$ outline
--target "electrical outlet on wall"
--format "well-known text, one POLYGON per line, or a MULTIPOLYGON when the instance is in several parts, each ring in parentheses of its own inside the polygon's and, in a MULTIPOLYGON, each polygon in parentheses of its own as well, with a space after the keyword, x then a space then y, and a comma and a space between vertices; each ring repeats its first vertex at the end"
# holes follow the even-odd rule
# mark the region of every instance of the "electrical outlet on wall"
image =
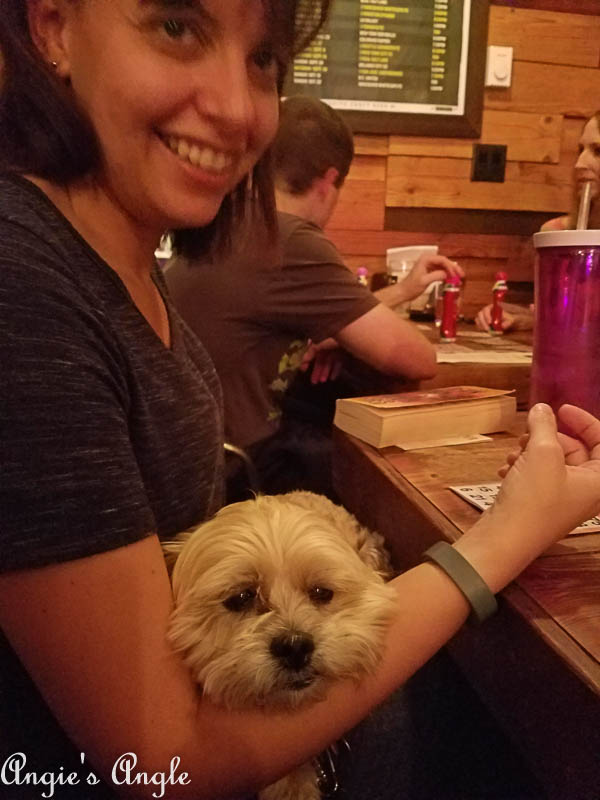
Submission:
POLYGON ((473 144, 473 151, 471 181, 504 182, 506 161, 507 145, 473 144))

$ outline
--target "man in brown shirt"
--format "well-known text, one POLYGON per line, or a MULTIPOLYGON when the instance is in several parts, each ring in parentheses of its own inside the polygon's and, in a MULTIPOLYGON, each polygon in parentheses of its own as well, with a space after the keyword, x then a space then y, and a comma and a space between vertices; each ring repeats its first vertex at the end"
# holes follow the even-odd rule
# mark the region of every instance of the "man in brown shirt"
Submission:
POLYGON ((344 349, 383 373, 415 379, 431 377, 435 371, 435 350, 415 326, 395 313, 391 307, 419 295, 431 281, 443 279, 447 272, 463 274, 461 268, 442 256, 423 257, 403 283, 373 293, 359 284, 323 231, 335 205, 353 156, 352 134, 337 113, 318 100, 295 96, 283 102, 279 132, 273 148, 278 214, 278 237, 273 244, 263 230, 250 226, 241 233, 226 264, 192 264, 176 258, 167 268, 166 277, 175 305, 210 353, 223 386, 227 441, 250 451, 263 478, 261 489, 271 492, 299 488, 327 491, 329 431, 316 433, 313 426, 282 418, 282 404, 291 381, 300 367, 309 340, 318 344, 331 338, 344 349), (303 461, 308 449, 312 456, 303 461))

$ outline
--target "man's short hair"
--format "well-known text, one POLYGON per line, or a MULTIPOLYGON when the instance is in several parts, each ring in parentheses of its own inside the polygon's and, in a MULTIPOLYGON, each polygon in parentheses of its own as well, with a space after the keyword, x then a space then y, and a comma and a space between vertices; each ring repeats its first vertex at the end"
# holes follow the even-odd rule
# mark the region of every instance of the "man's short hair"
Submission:
POLYGON ((292 194, 304 194, 316 179, 323 176, 329 168, 334 167, 339 174, 335 185, 339 188, 343 183, 349 170, 354 153, 352 132, 346 123, 334 109, 316 98, 293 95, 282 102, 279 129, 273 145, 273 164, 276 184, 292 194))

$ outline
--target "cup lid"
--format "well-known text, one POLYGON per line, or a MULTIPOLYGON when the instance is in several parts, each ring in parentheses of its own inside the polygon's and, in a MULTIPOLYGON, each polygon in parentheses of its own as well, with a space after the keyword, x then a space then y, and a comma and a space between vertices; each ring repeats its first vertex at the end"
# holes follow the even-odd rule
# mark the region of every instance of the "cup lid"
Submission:
POLYGON ((571 246, 600 246, 600 230, 563 230, 561 231, 547 231, 535 233, 533 237, 534 246, 537 248, 571 246))
POLYGON ((461 278, 457 275, 447 275, 443 284, 453 286, 461 286, 462 282, 461 278))

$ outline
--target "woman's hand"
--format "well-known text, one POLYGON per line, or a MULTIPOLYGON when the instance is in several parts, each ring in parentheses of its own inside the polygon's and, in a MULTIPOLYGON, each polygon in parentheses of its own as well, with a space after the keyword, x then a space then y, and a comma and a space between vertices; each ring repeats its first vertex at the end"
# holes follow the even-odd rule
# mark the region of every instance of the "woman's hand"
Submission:
POLYGON ((573 437, 557 432, 555 418, 549 406, 540 403, 531 410, 529 420, 530 432, 521 437, 519 450, 508 455, 506 464, 499 472, 504 479, 497 501, 502 506, 519 500, 526 506, 529 494, 534 502, 535 513, 539 521, 565 535, 573 528, 600 511, 600 421, 584 410, 571 405, 563 405, 558 412, 560 421, 574 433, 573 437))
POLYGON ((407 276, 401 281, 401 285, 404 290, 405 300, 410 300, 415 298, 425 291, 431 283, 445 280, 447 276, 457 276, 463 279, 465 275, 463 268, 457 263, 441 255, 424 254, 417 261, 407 276))
POLYGON ((544 404, 536 404, 529 413, 528 421, 529 433, 520 439, 520 449, 507 457, 507 464, 499 471, 504 480, 494 505, 456 546, 480 573, 493 591, 498 591, 552 544, 565 536, 575 527, 600 512, 600 422, 590 414, 574 406, 563 406, 559 412, 560 421, 573 431, 574 437, 557 433, 556 420, 551 408, 544 404))

